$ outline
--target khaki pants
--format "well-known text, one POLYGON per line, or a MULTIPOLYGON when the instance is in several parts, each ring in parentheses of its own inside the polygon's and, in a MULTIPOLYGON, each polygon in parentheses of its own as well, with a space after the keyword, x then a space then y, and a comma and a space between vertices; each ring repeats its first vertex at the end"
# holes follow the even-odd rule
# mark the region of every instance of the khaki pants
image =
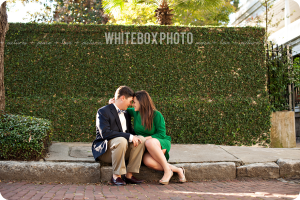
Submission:
POLYGON ((112 163, 113 173, 113 174, 120 175, 125 174, 128 172, 135 173, 139 173, 139 171, 141 164, 142 159, 145 148, 144 144, 145 140, 146 139, 142 136, 136 136, 142 140, 142 143, 140 144, 136 147, 134 147, 133 143, 129 143, 126 138, 120 137, 114 138, 108 141, 108 144, 107 151, 99 157, 100 160, 108 163, 112 163), (128 165, 126 171, 125 160, 128 160, 128 165))

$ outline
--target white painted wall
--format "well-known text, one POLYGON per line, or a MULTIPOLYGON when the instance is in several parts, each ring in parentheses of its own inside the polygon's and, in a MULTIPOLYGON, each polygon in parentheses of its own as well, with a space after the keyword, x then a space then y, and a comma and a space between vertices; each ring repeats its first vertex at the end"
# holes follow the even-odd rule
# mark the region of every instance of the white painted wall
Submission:
MULTIPOLYGON (((271 40, 278 44, 293 44, 294 55, 300 54, 300 0, 276 0, 273 4, 272 8, 268 12, 268 19, 272 19, 272 23, 268 25, 269 40, 271 40), (299 43, 297 41, 299 37, 299 43)), ((242 26, 258 26, 265 27, 265 15, 266 17, 265 7, 260 3, 264 0, 241 0, 239 6, 240 4, 240 8, 232 17, 233 21, 230 26, 244 27, 242 26)))

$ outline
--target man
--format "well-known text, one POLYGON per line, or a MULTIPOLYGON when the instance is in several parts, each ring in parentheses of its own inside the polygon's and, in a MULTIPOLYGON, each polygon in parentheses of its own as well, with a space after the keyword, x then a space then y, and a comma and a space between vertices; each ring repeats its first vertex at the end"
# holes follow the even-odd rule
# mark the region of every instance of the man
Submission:
POLYGON ((92 148, 93 155, 96 161, 101 160, 105 162, 112 163, 113 175, 110 182, 115 185, 125 185, 128 183, 138 184, 144 182, 135 178, 131 173, 139 173, 139 171, 145 147, 144 145, 145 139, 141 136, 136 136, 131 124, 131 117, 125 110, 130 106, 133 99, 134 93, 132 89, 126 86, 120 86, 115 93, 115 103, 104 106, 97 111, 96 120, 96 139, 93 143, 92 148), (125 162, 128 158, 128 165, 126 170, 125 162), (124 180, 120 177, 125 173, 124 180))

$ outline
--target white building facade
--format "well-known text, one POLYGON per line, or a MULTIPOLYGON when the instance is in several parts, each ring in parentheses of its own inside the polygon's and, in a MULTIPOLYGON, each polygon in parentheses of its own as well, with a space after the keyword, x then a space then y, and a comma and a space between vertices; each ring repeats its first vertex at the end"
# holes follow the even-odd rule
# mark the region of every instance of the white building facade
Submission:
MULTIPOLYGON (((293 50, 293 56, 300 56, 300 0, 275 0, 268 4, 273 5, 268 10, 268 20, 270 20, 267 30, 268 34, 268 40, 272 41, 274 44, 283 45, 288 45, 292 46, 293 50)), ((266 0, 241 0, 239 4, 239 10, 232 16, 234 19, 231 26, 241 27, 248 26, 257 26, 266 27, 266 8, 263 4, 266 0)))

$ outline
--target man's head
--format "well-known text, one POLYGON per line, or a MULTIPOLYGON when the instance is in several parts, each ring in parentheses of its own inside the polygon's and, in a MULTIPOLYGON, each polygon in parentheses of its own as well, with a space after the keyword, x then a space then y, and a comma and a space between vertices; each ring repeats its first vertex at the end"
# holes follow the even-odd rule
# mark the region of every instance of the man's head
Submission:
POLYGON ((122 110, 126 110, 131 104, 133 99, 134 93, 134 92, 130 87, 126 86, 121 86, 116 90, 115 95, 115 103, 118 108, 122 110))

